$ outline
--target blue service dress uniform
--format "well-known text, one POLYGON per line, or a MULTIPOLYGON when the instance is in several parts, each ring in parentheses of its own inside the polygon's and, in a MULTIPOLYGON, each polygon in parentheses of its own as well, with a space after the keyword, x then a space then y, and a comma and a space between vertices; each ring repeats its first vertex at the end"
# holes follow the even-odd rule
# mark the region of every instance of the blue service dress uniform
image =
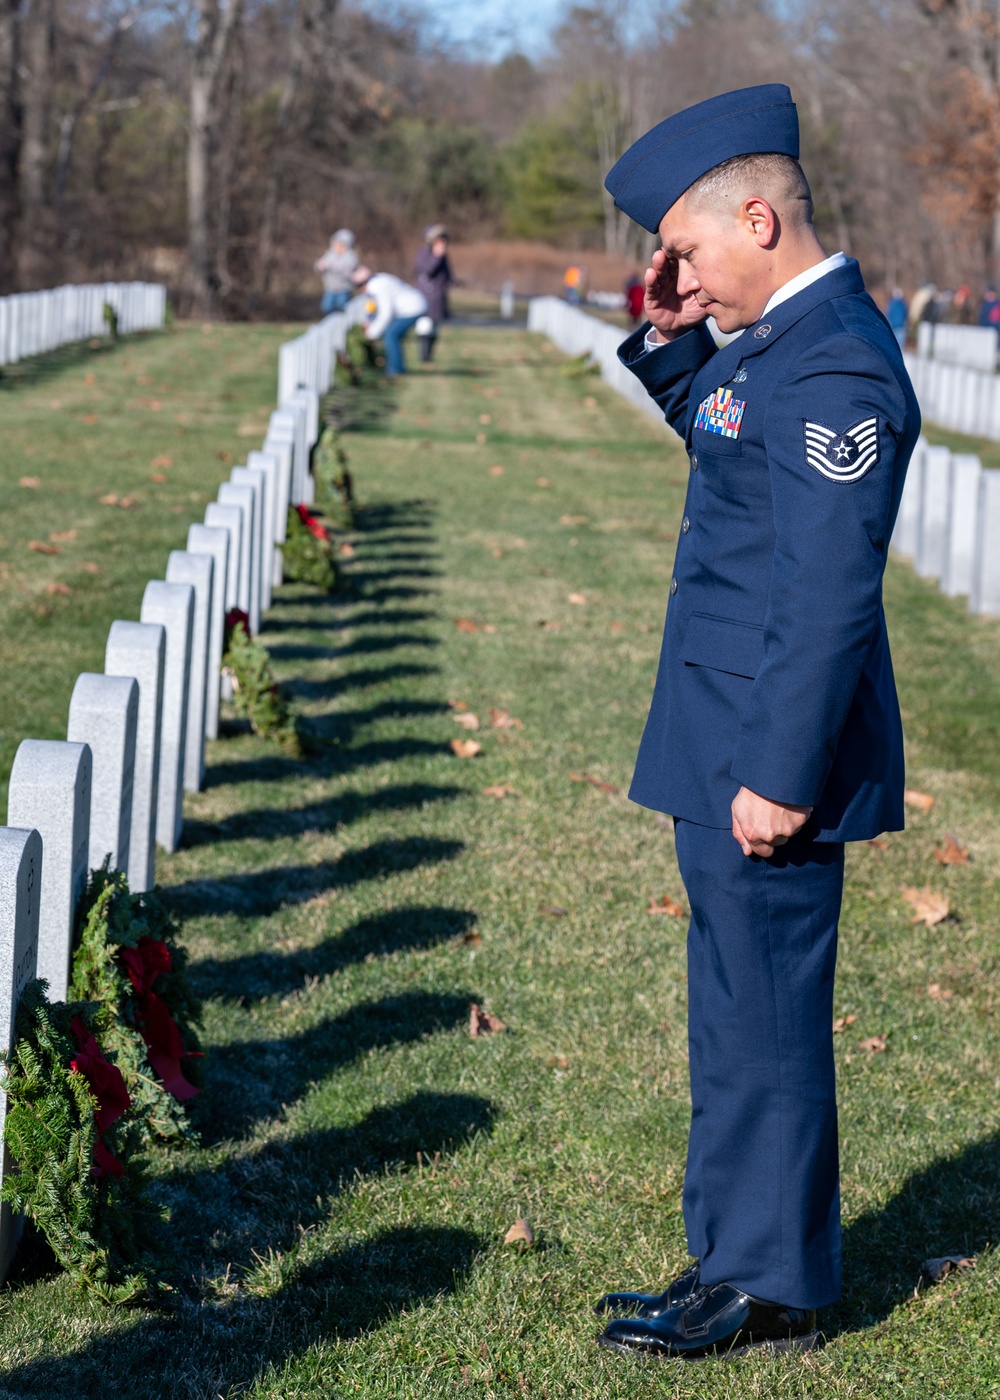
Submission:
POLYGON ((692 910, 688 949, 692 1120, 684 1198, 689 1249, 701 1260, 701 1283, 729 1282, 758 1298, 800 1308, 822 1307, 840 1297, 840 1242, 836 1112, 832 1039, 833 986, 845 843, 903 827, 902 733, 881 597, 883 571, 907 464, 919 432, 919 412, 894 334, 866 291, 857 263, 850 259, 775 307, 720 351, 702 326, 653 351, 646 348, 647 324, 623 342, 619 354, 688 445, 690 473, 657 678, 630 794, 638 803, 674 815, 678 858, 692 910), (813 807, 807 826, 769 859, 745 857, 731 834, 731 803, 741 785, 774 801, 813 807))

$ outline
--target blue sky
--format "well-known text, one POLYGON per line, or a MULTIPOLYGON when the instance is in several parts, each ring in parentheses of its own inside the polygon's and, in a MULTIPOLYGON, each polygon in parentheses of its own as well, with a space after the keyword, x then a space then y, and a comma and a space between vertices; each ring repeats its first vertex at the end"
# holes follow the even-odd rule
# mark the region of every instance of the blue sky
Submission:
POLYGON ((436 34, 454 43, 459 43, 485 58, 494 60, 515 47, 535 59, 544 51, 546 39, 558 18, 568 7, 567 0, 418 0, 415 7, 427 15, 436 34))

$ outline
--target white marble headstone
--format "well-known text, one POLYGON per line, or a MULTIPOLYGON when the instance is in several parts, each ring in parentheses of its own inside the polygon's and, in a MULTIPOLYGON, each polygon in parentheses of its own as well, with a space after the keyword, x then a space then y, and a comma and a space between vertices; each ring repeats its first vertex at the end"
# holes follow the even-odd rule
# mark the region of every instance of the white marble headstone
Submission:
POLYGON ((976 548, 969 607, 974 613, 991 616, 1000 616, 1000 549, 996 546, 1000 535, 1000 470, 989 469, 982 472, 979 481, 976 548))
POLYGON ((163 694, 160 739, 160 762, 156 825, 156 842, 164 851, 173 852, 179 843, 183 821, 183 785, 194 607, 194 590, 191 585, 154 580, 148 583, 144 592, 140 614, 141 622, 163 624, 166 634, 163 694))
MULTIPOLYGON (((292 456, 294 451, 292 437, 269 434, 264 444, 264 452, 276 456, 278 460, 278 476, 274 510, 275 530, 274 539, 279 546, 285 541, 287 534, 287 519, 291 496, 292 456)), ((283 562, 281 549, 274 550, 272 581, 274 587, 280 586, 283 579, 283 562)))
POLYGON ((980 476, 983 471, 979 457, 971 454, 955 454, 951 457, 945 559, 941 579, 941 591, 948 596, 969 595, 971 591, 976 548, 976 534, 980 476))
POLYGON ((70 702, 67 739, 72 742, 89 744, 92 756, 92 785, 88 865, 91 870, 99 868, 109 855, 111 870, 128 871, 139 698, 138 684, 134 678, 84 672, 77 679, 70 702))
MULTIPOLYGON (((0 831, 0 1050, 9 1051, 13 1044, 17 1008, 25 986, 36 975, 42 859, 42 842, 37 830, 2 827, 0 831)), ((21 1232, 22 1218, 13 1214, 5 1202, 0 1209, 0 1284, 4 1280, 21 1232)), ((8 1153, 4 1147, 0 1159, 0 1181, 10 1168, 8 1153)), ((0 1142, 6 1110, 6 1097, 0 1089, 0 1142)))
POLYGON ((271 545, 265 525, 266 489, 265 473, 258 467, 240 465, 233 468, 230 474, 230 482, 236 485, 249 487, 254 492, 254 547, 256 558, 255 585, 253 599, 256 604, 258 631, 261 617, 265 609, 265 590, 264 583, 265 563, 270 563, 271 545))
POLYGON ((38 975, 48 981, 50 1000, 65 1001, 67 993, 74 926, 78 903, 85 887, 88 869, 92 761, 87 744, 27 739, 19 745, 10 776, 8 800, 8 824, 13 827, 37 830, 42 840, 43 857, 39 912, 38 975))
POLYGON ((250 618, 250 633, 255 636, 260 626, 259 587, 259 556, 256 539, 255 496, 250 486, 225 482, 220 485, 217 495, 220 504, 236 506, 244 513, 242 538, 246 548, 241 550, 240 569, 240 607, 250 618))
POLYGON ((262 471, 264 478, 264 548, 261 571, 261 612, 265 612, 271 607, 275 567, 275 544, 278 539, 276 515, 280 484, 280 461, 277 454, 270 452, 252 452, 248 454, 247 466, 262 471))
POLYGON ((205 718, 205 738, 214 739, 218 738, 219 712, 219 684, 223 651, 226 605, 225 599, 230 543, 229 529, 194 523, 188 529, 187 552, 211 557, 213 561, 211 608, 208 645, 205 718))
POLYGON ((917 573, 924 578, 940 579, 944 568, 947 540, 946 533, 950 484, 951 453, 947 447, 929 446, 925 451, 917 535, 915 564, 917 573))
POLYGON ((162 625, 118 620, 110 627, 105 656, 105 675, 134 678, 138 686, 139 694, 137 717, 131 827, 127 873, 130 890, 137 894, 152 889, 155 883, 155 838, 160 759, 160 739, 166 634, 162 625))
POLYGON ((206 526, 228 530, 230 539, 224 597, 225 611, 240 607, 240 590, 241 558, 243 547, 243 510, 234 505, 225 505, 214 501, 207 506, 204 519, 206 526))
POLYGON ((167 582, 174 584, 190 584, 194 590, 194 599, 189 690, 184 770, 184 786, 187 791, 195 792, 203 790, 205 774, 205 734, 209 655, 213 594, 214 558, 208 554, 172 551, 169 556, 166 574, 167 582))

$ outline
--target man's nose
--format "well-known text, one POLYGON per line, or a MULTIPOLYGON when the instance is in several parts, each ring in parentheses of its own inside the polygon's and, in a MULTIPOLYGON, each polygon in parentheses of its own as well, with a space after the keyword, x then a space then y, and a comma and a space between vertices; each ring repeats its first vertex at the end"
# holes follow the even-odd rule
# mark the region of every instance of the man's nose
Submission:
POLYGON ((696 275, 689 269, 685 269, 679 268, 677 278, 677 291, 680 296, 685 296, 700 289, 700 282, 696 275))

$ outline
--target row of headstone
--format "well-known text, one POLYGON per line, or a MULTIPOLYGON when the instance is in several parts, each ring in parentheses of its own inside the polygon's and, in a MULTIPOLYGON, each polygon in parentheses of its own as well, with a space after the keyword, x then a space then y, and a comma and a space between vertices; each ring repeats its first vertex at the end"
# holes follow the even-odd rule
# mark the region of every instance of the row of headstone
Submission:
POLYGON ((930 445, 921 437, 910 463, 891 544, 900 553, 913 559, 918 575, 938 581, 946 596, 968 596, 970 612, 1000 617, 1000 470, 984 470, 977 455, 952 453, 947 447, 930 445))
MULTIPOLYGON (((924 419, 966 435, 983 437, 993 441, 1000 441, 1000 375, 941 360, 907 353, 904 358, 924 419)), ((951 329, 979 329, 955 327, 951 329)))
POLYGON ((166 289, 162 285, 136 282, 73 285, 0 297, 0 365, 5 365, 78 341, 108 334, 110 329, 105 318, 105 306, 114 309, 119 333, 159 328, 163 325, 166 312, 166 289))
POLYGON ((998 351, 998 336, 996 327, 985 327, 921 322, 918 327, 917 342, 917 355, 922 358, 931 358, 992 373, 997 367, 998 351))
MULTIPOLYGON (((226 611, 240 607, 256 633, 281 578, 280 551, 290 502, 313 499, 310 456, 319 434, 319 391, 315 385, 296 385, 273 415, 263 449, 235 468, 205 512, 204 522, 190 524, 185 549, 170 553, 164 578, 146 584, 138 621, 116 620, 108 631, 103 672, 80 674, 72 692, 65 741, 25 739, 16 752, 9 783, 7 827, 0 827, 0 1050, 10 1049, 18 1001, 25 986, 36 975, 46 978, 52 1000, 64 1000, 68 990, 76 909, 90 871, 109 859, 111 868, 124 871, 133 892, 149 891, 155 882, 155 850, 175 851, 182 833, 184 792, 199 792, 205 781, 205 739, 217 737, 226 611)), ((0 1282, 16 1245, 20 1222, 0 1210, 0 1282)), ((6 1102, 0 1091, 0 1132, 6 1102)))
POLYGON ((345 351, 347 331, 352 325, 363 324, 365 317, 365 297, 356 297, 350 301, 344 311, 332 313, 311 327, 302 335, 282 345, 279 351, 278 376, 278 405, 283 407, 299 387, 311 388, 321 395, 326 393, 332 384, 337 353, 345 351))

